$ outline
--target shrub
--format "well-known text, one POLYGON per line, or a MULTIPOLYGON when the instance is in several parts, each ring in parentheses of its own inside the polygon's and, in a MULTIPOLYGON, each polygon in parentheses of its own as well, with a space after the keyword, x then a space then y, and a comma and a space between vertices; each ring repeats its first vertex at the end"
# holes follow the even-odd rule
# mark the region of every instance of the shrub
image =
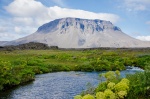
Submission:
POLYGON ((107 86, 108 89, 113 90, 115 85, 115 83, 111 82, 109 82, 107 86))
POLYGON ((96 99, 105 99, 105 94, 102 92, 97 92, 96 95, 96 99))
POLYGON ((84 99, 95 99, 94 96, 93 96, 89 94, 86 95, 81 98, 84 99))
POLYGON ((107 89, 107 82, 103 82, 99 83, 99 84, 96 88, 96 92, 103 91, 106 89, 107 89))
POLYGON ((115 93, 112 93, 114 92, 109 89, 106 89, 104 92, 104 94, 105 98, 103 99, 116 99, 115 93))
POLYGON ((76 99, 82 99, 82 96, 81 95, 77 95, 73 98, 76 99))

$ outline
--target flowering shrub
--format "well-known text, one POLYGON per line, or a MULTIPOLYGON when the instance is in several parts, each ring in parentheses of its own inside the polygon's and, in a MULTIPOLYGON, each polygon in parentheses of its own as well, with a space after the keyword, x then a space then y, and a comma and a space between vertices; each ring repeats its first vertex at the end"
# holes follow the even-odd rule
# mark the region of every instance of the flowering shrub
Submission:
POLYGON ((114 92, 109 89, 106 89, 104 92, 105 98, 103 99, 116 99, 115 94, 116 93, 112 93, 114 92))
POLYGON ((82 99, 82 96, 81 95, 77 95, 73 98, 76 99, 82 99))
POLYGON ((105 94, 102 92, 97 92, 96 95, 96 99, 104 99, 105 98, 105 94))
POLYGON ((109 82, 107 86, 107 88, 113 90, 115 85, 115 83, 111 82, 109 82))
POLYGON ((88 94, 82 97, 83 96, 78 95, 73 98, 75 99, 125 99, 123 98, 127 97, 127 93, 129 92, 129 80, 125 78, 124 78, 120 80, 118 79, 120 75, 120 72, 119 71, 113 72, 114 71, 110 71, 106 73, 101 75, 101 76, 106 78, 106 81, 99 84, 97 88, 95 89, 95 93, 92 95, 88 94), (117 80, 117 84, 116 82, 117 80))
POLYGON ((123 91, 129 91, 129 81, 128 80, 124 78, 124 80, 122 80, 114 86, 114 88, 116 92, 123 91), (124 83, 124 81, 125 81, 125 82, 124 83))
POLYGON ((123 99, 124 98, 127 96, 127 91, 119 91, 117 94, 119 98, 123 99))
POLYGON ((86 95, 81 98, 84 99, 95 99, 94 96, 93 96, 89 94, 86 95))

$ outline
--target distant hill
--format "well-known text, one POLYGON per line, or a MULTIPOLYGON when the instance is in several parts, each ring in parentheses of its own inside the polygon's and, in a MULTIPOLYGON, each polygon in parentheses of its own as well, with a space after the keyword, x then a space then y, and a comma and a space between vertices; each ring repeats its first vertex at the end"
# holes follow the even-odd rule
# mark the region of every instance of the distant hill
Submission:
POLYGON ((63 18, 61 19, 57 19, 48 23, 45 24, 38 28, 38 30, 34 33, 28 36, 12 41, 0 44, 1 45, 15 45, 27 43, 32 42, 38 42, 46 44, 49 46, 57 46, 60 48, 88 48, 107 47, 123 48, 146 47, 150 47, 150 42, 142 41, 135 39, 122 32, 120 28, 116 26, 114 26, 111 22, 102 20, 95 19, 95 20, 84 19, 74 18, 63 18))
POLYGON ((5 50, 9 51, 16 50, 23 50, 30 49, 39 50, 43 50, 53 48, 58 49, 58 47, 56 46, 50 47, 47 45, 42 43, 32 42, 28 42, 30 43, 21 44, 14 46, 13 45, 7 46, 2 46, 4 47, 0 46, 0 50, 5 50))
POLYGON ((0 41, 0 46, 6 45, 9 41, 0 41))

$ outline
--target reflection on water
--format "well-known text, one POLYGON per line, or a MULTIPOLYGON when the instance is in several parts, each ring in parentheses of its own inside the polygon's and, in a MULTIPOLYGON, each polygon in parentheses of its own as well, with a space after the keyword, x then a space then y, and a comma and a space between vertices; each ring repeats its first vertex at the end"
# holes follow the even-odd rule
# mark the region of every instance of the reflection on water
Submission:
MULTIPOLYGON (((91 83, 94 86, 96 86, 100 81, 98 77, 99 74, 104 72, 75 72, 71 71, 73 72, 60 72, 52 73, 37 75, 34 81, 26 85, 16 87, 16 88, 0 93, 0 99, 73 99, 73 96, 77 95, 75 94, 79 94, 83 91, 81 90, 85 90, 86 88, 87 83, 91 83)), ((132 69, 128 69, 124 71, 121 71, 122 78, 123 76, 124 78, 126 74, 129 74, 134 73, 138 71, 143 71, 140 69, 134 68, 132 69)))

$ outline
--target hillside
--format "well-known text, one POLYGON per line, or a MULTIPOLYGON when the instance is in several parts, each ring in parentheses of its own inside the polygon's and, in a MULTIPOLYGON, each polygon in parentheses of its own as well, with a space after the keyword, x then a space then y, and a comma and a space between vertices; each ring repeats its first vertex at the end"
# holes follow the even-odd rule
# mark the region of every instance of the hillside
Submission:
POLYGON ((30 42, 38 42, 46 44, 49 46, 57 46, 60 48, 88 48, 107 47, 111 47, 120 48, 125 47, 125 48, 144 47, 150 47, 150 42, 142 41, 135 39, 123 33, 119 27, 113 25, 110 21, 98 20, 99 19, 91 20, 87 19, 71 18, 64 18, 60 19, 57 19, 48 23, 44 24, 45 25, 40 26, 36 32, 28 36, 12 41, 8 42, 2 45, 15 45, 22 44, 30 42))

